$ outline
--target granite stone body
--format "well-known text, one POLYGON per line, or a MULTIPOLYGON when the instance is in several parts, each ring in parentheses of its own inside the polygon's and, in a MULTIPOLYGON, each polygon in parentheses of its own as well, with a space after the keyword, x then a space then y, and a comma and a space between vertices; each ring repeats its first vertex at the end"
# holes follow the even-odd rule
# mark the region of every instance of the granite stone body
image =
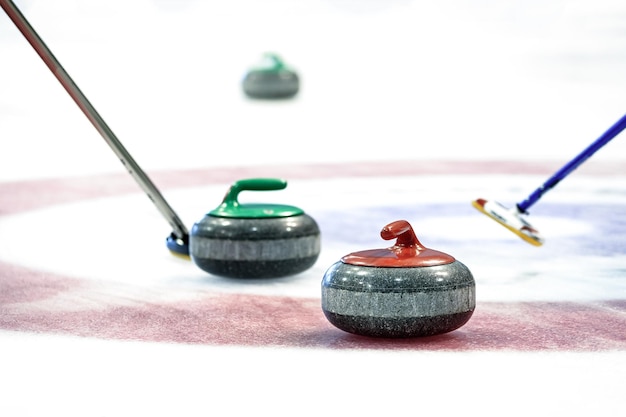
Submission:
POLYGON ((217 275, 236 278, 262 278, 281 277, 296 274, 309 268, 317 261, 320 251, 320 230, 314 219, 306 214, 275 218, 225 218, 208 215, 193 226, 190 236, 190 255, 194 263, 204 271, 217 275))
POLYGON ((475 281, 469 269, 459 261, 442 265, 419 267, 373 267, 348 264, 340 261, 332 265, 323 277, 322 286, 322 310, 329 321, 335 326, 347 332, 361 335, 379 337, 405 337, 428 336, 452 331, 464 325, 471 317, 475 308, 475 281))
POLYGON ((298 76, 293 70, 284 70, 276 71, 254 70, 249 71, 245 76, 242 83, 243 90, 248 97, 255 98, 270 99, 289 98, 294 96, 298 93, 300 85, 300 81, 298 76))

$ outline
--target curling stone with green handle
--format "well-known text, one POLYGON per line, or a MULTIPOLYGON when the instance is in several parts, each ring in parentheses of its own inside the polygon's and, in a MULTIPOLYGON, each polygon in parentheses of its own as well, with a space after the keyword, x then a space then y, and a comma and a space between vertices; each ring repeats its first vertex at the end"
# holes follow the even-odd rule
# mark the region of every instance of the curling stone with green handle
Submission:
POLYGON ((298 74, 292 69, 286 66, 278 55, 271 53, 266 53, 259 65, 250 69, 246 74, 242 83, 245 94, 249 97, 259 99, 273 99, 290 98, 294 96, 298 93, 300 86, 300 82, 298 74))
POLYGON ((386 240, 397 238, 396 244, 391 248, 362 251, 347 255, 328 269, 322 280, 322 310, 329 321, 338 328, 347 332, 367 336, 396 338, 426 336, 450 332, 464 325, 472 316, 475 306, 475 281, 469 269, 450 255, 424 247, 416 237, 410 224, 402 219, 389 224, 382 229, 381 236, 386 240))
POLYGON ((270 178, 253 178, 237 181, 231 186, 221 204, 193 226, 190 235, 190 255, 194 263, 206 272, 221 276, 237 278, 264 278, 281 277, 296 274, 310 268, 316 261, 320 252, 320 230, 315 220, 298 207, 273 204, 241 204, 238 200, 239 193, 243 191, 264 191, 285 189, 287 184, 285 180, 270 178))

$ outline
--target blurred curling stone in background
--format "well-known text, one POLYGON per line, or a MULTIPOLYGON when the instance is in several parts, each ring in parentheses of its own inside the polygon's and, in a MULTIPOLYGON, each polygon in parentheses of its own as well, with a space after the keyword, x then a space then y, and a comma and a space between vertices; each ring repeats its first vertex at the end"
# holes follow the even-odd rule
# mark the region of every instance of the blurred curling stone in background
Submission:
POLYGON ((298 92, 300 88, 300 80, 298 74, 291 68, 287 66, 284 62, 277 54, 268 52, 264 54, 259 64, 249 69, 245 75, 242 82, 243 90, 248 97, 258 99, 284 99, 294 97, 298 92))

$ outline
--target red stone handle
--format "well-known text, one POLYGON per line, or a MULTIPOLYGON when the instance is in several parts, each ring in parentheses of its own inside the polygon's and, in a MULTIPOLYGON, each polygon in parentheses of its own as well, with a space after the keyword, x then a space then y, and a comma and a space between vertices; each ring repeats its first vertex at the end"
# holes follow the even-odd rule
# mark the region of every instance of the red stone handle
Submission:
POLYGON ((420 242, 416 236, 412 227, 406 220, 399 220, 388 224, 381 231, 381 237, 386 240, 398 238, 393 248, 402 252, 402 248, 410 248, 414 250, 413 253, 426 249, 420 242))
POLYGON ((454 257, 444 253, 424 247, 417 238, 410 224, 405 220, 397 220, 386 225, 380 232, 381 237, 386 240, 397 239, 394 245, 389 248, 368 250, 352 253, 343 257, 342 262, 353 265, 379 267, 421 267, 441 265, 451 263, 455 261, 454 257))

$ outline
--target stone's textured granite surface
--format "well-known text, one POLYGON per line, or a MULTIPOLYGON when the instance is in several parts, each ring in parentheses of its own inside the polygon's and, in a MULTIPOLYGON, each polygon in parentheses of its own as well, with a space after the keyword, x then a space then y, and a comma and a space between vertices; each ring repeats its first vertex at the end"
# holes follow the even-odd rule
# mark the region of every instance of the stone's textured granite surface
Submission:
POLYGON ((408 318, 385 318, 362 316, 347 316, 324 311, 325 315, 331 323, 338 328, 347 332, 364 336, 388 338, 398 338, 423 337, 435 335, 448 332, 459 328, 468 322, 474 311, 462 313, 443 315, 432 317, 408 318))
POLYGON ((275 72, 265 71, 258 71, 252 70, 245 75, 242 84, 244 93, 248 96, 252 98, 271 99, 288 98, 295 96, 299 90, 300 84, 298 75, 293 71, 287 70, 283 70, 275 72))
POLYGON ((475 308, 475 281, 469 269, 459 261, 439 266, 404 268, 355 266, 339 261, 328 269, 322 281, 322 310, 330 322, 337 327, 347 332, 369 336, 386 337, 404 337, 427 336, 449 332, 461 327, 470 319, 475 308))
POLYGON ((296 274, 310 268, 317 260, 321 247, 319 226, 311 216, 303 215, 280 218, 225 218, 206 216, 192 227, 190 238, 190 254, 193 262, 205 271, 216 275, 239 278, 264 278, 279 277, 296 274))

